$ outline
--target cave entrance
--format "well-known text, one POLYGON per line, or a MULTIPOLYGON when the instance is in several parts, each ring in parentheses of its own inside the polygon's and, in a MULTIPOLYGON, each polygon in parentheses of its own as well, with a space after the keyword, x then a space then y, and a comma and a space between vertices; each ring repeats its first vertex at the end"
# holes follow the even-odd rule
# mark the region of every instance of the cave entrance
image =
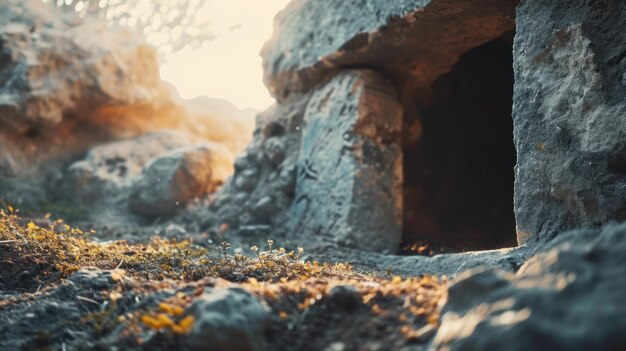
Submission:
POLYGON ((432 98, 426 107, 420 106, 408 110, 417 110, 418 117, 422 124, 422 133, 418 142, 404 146, 404 220, 403 247, 427 242, 433 252, 442 252, 492 249, 515 246, 516 242, 513 201, 514 167, 517 160, 513 141, 512 114, 513 75, 512 33, 508 33, 502 37, 487 43, 464 54, 450 72, 438 78, 434 83, 432 98))

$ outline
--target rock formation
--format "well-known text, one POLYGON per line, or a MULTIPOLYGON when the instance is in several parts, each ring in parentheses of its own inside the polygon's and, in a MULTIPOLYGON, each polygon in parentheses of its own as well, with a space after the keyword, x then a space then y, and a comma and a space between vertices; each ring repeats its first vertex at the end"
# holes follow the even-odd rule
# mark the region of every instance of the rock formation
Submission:
MULTIPOLYGON (((279 130, 290 130, 284 125, 297 125, 296 131, 289 134, 295 145, 280 153, 280 169, 296 168, 296 174, 309 174, 309 178, 297 178, 291 189, 276 191, 259 183, 243 181, 260 169, 276 167, 276 140, 257 135, 246 154, 259 154, 255 166, 240 162, 236 177, 241 189, 225 187, 218 199, 251 192, 259 199, 282 198, 259 218, 252 215, 259 202, 247 200, 242 209, 251 213, 243 225, 269 225, 288 238, 311 237, 292 222, 304 217, 312 228, 318 213, 314 208, 304 209, 300 201, 323 204, 325 224, 316 226, 321 241, 339 241, 355 235, 347 246, 358 247, 354 242, 368 241, 363 231, 335 228, 331 223, 343 216, 341 209, 333 209, 328 194, 310 186, 311 160, 330 163, 337 153, 323 151, 345 143, 342 135, 324 137, 324 148, 310 149, 306 126, 324 122, 330 114, 338 127, 349 116, 333 109, 332 104, 314 102, 347 71, 364 66, 388 80, 397 93, 397 106, 403 110, 401 133, 393 134, 394 142, 402 146, 403 189, 383 185, 394 199, 403 199, 402 242, 426 241, 446 249, 480 249, 512 246, 536 239, 547 240, 568 229, 597 226, 613 220, 623 220, 625 189, 622 169, 625 137, 622 67, 622 45, 607 45, 620 42, 620 18, 612 14, 624 12, 620 4, 571 3, 567 8, 541 2, 518 2, 478 0, 454 4, 444 1, 391 2, 382 7, 377 1, 332 3, 300 0, 291 2, 276 18, 276 32, 262 51, 267 86, 279 102, 277 107, 265 113, 263 119, 282 120, 279 130), (290 120, 284 110, 297 111, 290 120), (538 20, 545 29, 537 30, 538 20)), ((215 227, 227 222, 236 238, 239 222, 221 214, 219 223, 207 220, 205 226, 215 227)), ((331 173, 350 172, 348 163, 324 174, 326 187, 334 187, 331 173)), ((369 218, 381 228, 396 215, 390 211, 384 218, 369 218)), ((386 248, 396 245, 397 237, 390 233, 386 248)), ((358 211, 360 201, 355 198, 349 211, 358 211)), ((365 209, 357 217, 364 218, 373 213, 365 209)), ((389 207, 380 203, 378 210, 389 207)))
MULTIPOLYGON (((106 222, 112 218, 102 215, 102 210, 117 209, 110 217, 127 217, 128 207, 126 190, 149 160, 176 148, 212 142, 225 145, 230 151, 222 150, 213 154, 225 155, 238 152, 249 142, 252 132, 252 111, 238 111, 231 103, 207 98, 184 102, 167 83, 160 79, 156 51, 144 42, 139 35, 120 28, 110 28, 94 19, 84 19, 73 13, 62 13, 37 0, 3 2, 0 6, 0 176, 0 198, 25 210, 58 213, 65 216, 106 222)), ((215 185, 186 188, 185 201, 174 195, 180 204, 214 190, 215 185), (188 193, 193 189, 199 190, 194 194, 188 193)), ((230 165, 213 171, 221 183, 227 175, 230 165)), ((205 169, 196 177, 202 177, 211 171, 205 169)), ((141 220, 130 216, 130 222, 141 220)))
MULTIPOLYGON (((0 326, 1 345, 11 348, 39 343, 19 318, 39 314, 63 316, 52 327, 65 338, 66 320, 83 323, 79 296, 100 308, 118 306, 116 324, 133 313, 157 310, 154 302, 170 299, 189 307, 193 328, 184 330, 163 312, 151 328, 188 331, 189 339, 166 339, 176 347, 263 350, 274 324, 286 338, 293 329, 316 339, 319 329, 336 338, 335 317, 385 322, 393 303, 421 329, 389 335, 386 324, 366 323, 383 334, 361 348, 376 349, 397 345, 435 350, 515 349, 624 349, 626 226, 626 200, 626 5, 619 1, 477 0, 366 0, 360 1, 294 0, 276 18, 275 33, 263 49, 264 81, 278 103, 259 115, 251 142, 234 160, 244 141, 222 135, 245 129, 245 114, 217 101, 207 102, 240 117, 232 121, 204 116, 204 101, 181 102, 158 77, 153 51, 127 33, 105 29, 70 15, 51 15, 38 2, 11 0, 0 7, 0 197, 47 213, 44 204, 79 206, 76 218, 113 225, 112 217, 122 216, 123 223, 210 243, 228 241, 238 250, 229 257, 229 244, 219 244, 217 253, 173 242, 167 252, 118 242, 113 260, 93 270, 81 270, 42 294, 0 303, 0 313, 9 327, 0 326), (301 262, 302 254, 274 248, 272 238, 286 247, 305 246, 308 259, 348 262, 359 270, 348 276, 344 266, 301 262), (326 268, 346 280, 333 287, 326 281, 313 281, 319 291, 300 281, 326 268), (451 279, 445 297, 432 277, 423 278, 416 287, 391 273, 407 276, 448 275, 451 279), (423 255, 422 240, 432 245, 434 256, 398 256, 403 244, 414 244, 423 255), (224 289, 218 277, 248 284, 247 288, 264 297, 263 303, 239 288, 224 289), (133 260, 136 278, 123 278, 118 267, 136 256, 155 260, 133 260), (246 256, 241 249, 267 241, 269 251, 246 256), (146 278, 139 275, 149 262, 153 267, 146 278), (385 279, 363 281, 366 272, 385 279), (284 262, 298 266, 296 273, 284 269, 284 262), (419 300, 421 309, 413 311, 406 306, 419 300), (318 305, 313 323, 307 309, 318 305)), ((38 265, 42 271, 17 273, 16 257, 34 259, 20 250, 38 235, 59 240, 55 227, 47 231, 32 223, 20 228, 17 217, 2 216, 10 238, 0 244, 14 244, 0 262, 20 287, 33 288, 35 276, 53 269, 59 280, 63 273, 48 260, 38 265)), ((118 344, 123 328, 111 326, 107 338, 77 343, 106 348, 118 344)), ((76 248, 62 242, 55 247, 78 270, 76 248)), ((163 347, 163 334, 142 328, 146 339, 163 347)), ((317 349, 344 350, 346 343, 333 340, 317 349)), ((182 324, 182 312, 170 317, 182 324)), ((91 250, 107 253, 95 243, 91 250)))
POLYGON ((276 237, 298 241, 341 242, 343 246, 376 251, 397 251, 401 242, 429 241, 454 248, 496 248, 515 245, 515 229, 511 199, 515 157, 511 135, 510 100, 512 88, 511 46, 515 1, 483 1, 451 4, 445 1, 392 2, 382 6, 377 1, 339 3, 312 1, 293 1, 276 18, 276 32, 262 51, 266 84, 278 101, 278 106, 260 116, 254 142, 246 150, 246 160, 253 154, 256 161, 239 163, 231 186, 227 184, 215 198, 213 207, 218 215, 202 214, 206 227, 216 230, 227 222, 231 240, 240 240, 240 225, 248 236, 251 228, 267 232, 268 224, 276 237), (362 99, 358 103, 365 119, 399 124, 391 128, 372 128, 366 132, 369 138, 398 149, 363 144, 363 161, 375 163, 376 155, 383 155, 386 163, 371 169, 381 179, 370 183, 355 182, 351 191, 356 195, 346 209, 332 203, 347 203, 340 190, 354 177, 373 180, 366 169, 335 161, 336 167, 325 167, 347 151, 344 135, 336 131, 314 142, 321 146, 313 148, 313 140, 323 137, 316 130, 331 122, 338 128, 352 118, 349 107, 335 107, 333 99, 350 100, 352 92, 342 98, 340 77, 355 68, 367 68, 381 76, 390 88, 373 89, 375 98, 362 99), (243 181, 248 178, 265 179, 261 170, 277 167, 272 155, 277 141, 268 139, 259 131, 269 119, 279 122, 277 129, 294 141, 281 158, 280 170, 295 169, 296 180, 277 191, 262 181, 258 183, 243 181), (282 200, 261 202, 274 204, 261 217, 253 215, 262 198, 282 200), (388 91, 383 110, 375 110, 383 91, 388 91), (238 202, 237 208, 245 214, 226 211, 229 202, 238 202), (483 76, 472 72, 483 72, 497 83, 490 87, 483 76), (319 173, 321 182, 311 181, 311 171, 319 173), (455 22, 445 20, 454 13, 463 15, 455 22), (466 52, 481 46, 486 47, 472 56, 466 52), (358 225, 353 224, 347 217, 357 218, 358 225), (301 218, 306 227, 295 224, 301 218), (452 70, 451 77, 441 77, 452 70), (243 194, 253 193, 253 200, 243 194), (342 179, 340 185, 333 178, 342 179))
POLYGON ((258 351, 267 349, 264 340, 264 332, 269 319, 268 313, 260 302, 242 288, 231 288, 229 289, 216 289, 205 293, 190 306, 190 310, 197 320, 188 340, 192 350, 201 350, 212 349, 258 351))

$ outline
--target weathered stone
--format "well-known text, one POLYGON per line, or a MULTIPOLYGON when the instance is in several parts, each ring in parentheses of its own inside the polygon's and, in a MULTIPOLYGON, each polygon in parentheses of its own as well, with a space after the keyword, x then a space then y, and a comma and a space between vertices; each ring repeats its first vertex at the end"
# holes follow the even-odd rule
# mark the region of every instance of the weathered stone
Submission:
POLYGON ((215 288, 196 299, 190 307, 190 312, 197 319, 191 332, 185 339, 191 350, 226 350, 259 351, 266 349, 264 331, 268 322, 269 316, 263 305, 251 295, 241 288, 233 288, 225 289, 215 288))
POLYGON ((497 271, 485 271, 464 274, 450 287, 441 325, 434 341, 433 350, 520 350, 541 349, 564 350, 621 349, 626 346, 626 305, 622 294, 626 289, 626 282, 623 278, 626 274, 626 224, 610 224, 601 229, 580 230, 560 235, 525 264, 514 274, 497 271))
MULTIPOLYGON (((156 50, 145 43, 140 34, 121 28, 109 28, 106 22, 90 16, 82 18, 72 11, 63 12, 39 0, 10 0, 0 3, 0 151, 0 198, 25 210, 53 212, 59 215, 77 217, 78 212, 91 213, 100 211, 99 205, 110 200, 99 197, 100 185, 95 184, 102 180, 106 187, 124 178, 114 179, 113 165, 110 174, 93 175, 94 168, 87 163, 76 164, 68 179, 64 178, 67 168, 97 146, 120 140, 126 140, 155 131, 174 130, 187 133, 199 139, 221 143, 238 153, 252 138, 254 110, 240 110, 226 101, 211 98, 181 99, 174 88, 160 79, 156 50), (76 189, 64 185, 78 185, 76 189), (67 198, 78 193, 78 198, 67 198)), ((150 154, 162 149, 155 145, 155 150, 135 149, 123 152, 150 154)), ((119 164, 117 170, 122 171, 127 165, 119 164)))
POLYGON ((160 155, 176 149, 191 145, 195 139, 186 134, 177 132, 155 132, 131 139, 100 145, 91 149, 83 160, 74 163, 69 167, 67 179, 69 189, 72 193, 72 197, 85 203, 91 203, 99 199, 115 197, 127 191, 136 177, 140 175, 144 167, 148 161, 160 155))
MULTIPOLYGON (((480 244, 462 246, 475 238, 484 239, 486 249, 507 246, 515 241, 512 211, 505 197, 511 192, 513 153, 511 140, 505 128, 496 128, 498 133, 489 133, 491 117, 500 124, 510 127, 510 95, 505 106, 493 113, 491 105, 481 110, 475 107, 471 119, 463 114, 472 103, 460 104, 476 97, 484 98, 487 94, 462 94, 467 91, 479 92, 483 86, 464 86, 468 78, 465 71, 452 77, 450 84, 437 84, 440 90, 433 87, 443 75, 449 72, 466 52, 501 38, 510 70, 510 33, 514 26, 514 8, 518 1, 473 0, 456 3, 441 0, 421 1, 328 1, 294 0, 275 18, 275 32, 262 51, 265 83, 280 105, 286 105, 294 93, 315 92, 322 85, 354 67, 368 67, 393 84, 402 107, 402 126, 394 137, 405 155, 404 176, 412 182, 401 192, 410 200, 403 214, 406 225, 403 238, 409 241, 424 240, 454 243, 459 247, 481 248, 480 244), (447 165, 454 162, 459 146, 463 151, 464 165, 445 174, 447 165), (483 183, 499 185, 489 198, 483 198, 483 183), (464 126, 441 138, 439 127, 451 129, 459 122, 464 126), (506 152, 509 159, 487 160, 489 156, 506 152), (423 142, 422 136, 427 134, 435 142, 423 142), (468 196, 461 192, 469 185, 472 191, 468 196), (450 162, 437 162, 439 153, 450 162), (465 211, 465 205, 474 205, 470 211, 465 211), (425 119, 430 119, 430 125, 424 127, 425 119), (503 140, 508 144, 492 145, 503 140), (481 145, 468 147, 467 142, 481 145), (489 177, 480 176, 481 172, 488 173, 489 177), (451 96, 448 100, 441 97, 447 94, 451 96), (503 183, 506 191, 500 191, 503 183)), ((301 232, 294 221, 303 220, 301 214, 290 214, 290 233, 301 232)), ((313 192, 306 194, 313 201, 327 202, 323 195, 313 192)), ((282 131, 268 123, 264 134, 282 131)), ((331 235, 325 232, 310 241, 324 241, 323 237, 331 235)), ((336 243, 355 246, 350 238, 336 243)), ((327 231, 322 227, 314 229, 312 223, 310 230, 315 233, 327 231)), ((305 191, 298 190, 296 201, 301 201, 305 191)), ((481 67, 489 67, 492 61, 489 57, 481 67)), ((508 76, 499 69, 493 76, 508 76)), ((328 218, 327 225, 332 226, 336 218, 328 218)), ((294 240, 301 241, 308 235, 301 234, 294 240)), ((385 250, 397 251, 398 247, 388 246, 385 250)), ((376 211, 371 211, 380 218, 386 216, 376 211)), ((493 91, 509 91, 498 86, 493 91)), ((302 182, 298 178, 296 188, 302 182)))
POLYGON ((214 192, 232 174, 234 158, 227 148, 218 144, 205 143, 188 147, 177 149, 154 158, 144 167, 141 174, 133 184, 130 191, 129 208, 134 213, 149 217, 155 217, 171 215, 180 207, 186 205, 189 200, 214 192))
POLYGON ((624 34, 624 17, 626 13, 626 3, 617 1, 601 1, 593 2, 577 0, 564 3, 542 0, 522 2, 517 11, 517 28, 515 40, 515 86, 513 116, 518 160, 515 187, 515 208, 518 230, 518 242, 523 243, 532 238, 548 239, 567 229, 596 226, 611 220, 626 220, 626 89, 620 80, 626 69, 626 38, 624 34))
POLYGON ((276 206, 273 200, 270 196, 267 196, 262 198, 256 203, 252 209, 254 215, 261 220, 265 220, 270 218, 277 210, 276 206))
POLYGON ((70 283, 88 290, 95 291, 104 291, 109 290, 115 287, 116 281, 112 278, 111 273, 113 271, 105 271, 95 268, 82 268, 67 279, 70 283))
POLYGON ((248 246, 267 240, 267 225, 271 226, 271 237, 282 243, 287 239, 287 225, 289 218, 289 211, 295 190, 295 168, 300 145, 302 120, 309 96, 294 94, 287 103, 274 105, 259 115, 253 141, 235 161, 235 174, 211 197, 209 206, 193 206, 183 213, 180 219, 193 225, 199 223, 199 229, 226 234, 221 240, 228 240, 235 246, 239 245, 248 246), (284 152, 283 159, 279 164, 276 158, 273 163, 267 155, 268 143, 279 145, 284 152), (271 198, 271 206, 265 199, 271 198))
POLYGON ((295 0, 276 16, 274 34, 262 50, 265 83, 276 98, 282 101, 293 92, 307 91, 343 67, 372 67, 395 76, 402 81, 408 80, 416 88, 428 88, 435 78, 448 71, 462 53, 498 36, 514 27, 514 10, 517 0, 474 0, 458 2, 443 0, 367 0, 363 1, 295 0))
POLYGON ((298 173, 295 198, 290 214, 292 235, 303 241, 327 241, 371 251, 397 250, 401 238, 402 202, 402 156, 399 138, 402 120, 402 109, 390 84, 372 71, 349 71, 339 75, 314 93, 307 107, 304 119, 303 138, 297 165, 298 173))
POLYGON ((258 180, 258 172, 253 169, 247 169, 237 174, 236 173, 234 180, 236 188, 241 191, 253 191, 258 180))

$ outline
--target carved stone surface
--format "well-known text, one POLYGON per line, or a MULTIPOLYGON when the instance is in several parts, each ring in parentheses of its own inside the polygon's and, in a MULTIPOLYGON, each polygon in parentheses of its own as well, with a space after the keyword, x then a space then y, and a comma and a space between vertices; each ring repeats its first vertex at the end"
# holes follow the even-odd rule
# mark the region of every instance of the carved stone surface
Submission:
POLYGON ((399 137, 402 121, 402 108, 397 100, 393 87, 376 73, 369 71, 348 71, 338 75, 314 93, 306 109, 304 120, 303 137, 297 164, 296 194, 291 210, 290 230, 292 234, 305 240, 337 242, 342 245, 371 251, 396 250, 401 239, 402 179, 402 155, 399 137))

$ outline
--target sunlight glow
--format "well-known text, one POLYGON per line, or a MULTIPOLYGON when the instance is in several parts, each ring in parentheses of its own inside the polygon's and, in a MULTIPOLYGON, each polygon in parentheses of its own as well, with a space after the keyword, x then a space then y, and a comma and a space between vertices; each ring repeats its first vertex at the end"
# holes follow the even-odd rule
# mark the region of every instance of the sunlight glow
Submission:
POLYGON ((261 60, 259 53, 264 42, 269 39, 272 32, 273 18, 290 0, 211 0, 202 10, 207 19, 211 20, 218 38, 205 44, 198 49, 187 48, 167 56, 166 61, 161 68, 161 75, 163 79, 170 82, 176 87, 183 98, 191 98, 202 95, 229 100, 240 108, 249 108, 262 109, 268 107, 273 101, 262 82, 261 60))

